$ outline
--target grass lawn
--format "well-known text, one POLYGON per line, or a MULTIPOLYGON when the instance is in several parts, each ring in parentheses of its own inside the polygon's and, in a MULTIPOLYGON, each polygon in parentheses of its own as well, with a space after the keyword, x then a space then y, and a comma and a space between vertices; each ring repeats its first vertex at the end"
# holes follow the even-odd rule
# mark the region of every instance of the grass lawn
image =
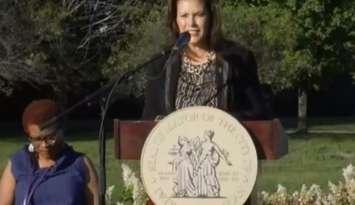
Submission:
MULTIPOLYGON (((342 168, 351 163, 355 165, 355 136, 343 134, 310 134, 308 135, 297 134, 289 136, 289 154, 279 160, 271 161, 261 161, 262 169, 258 181, 258 190, 275 191, 277 184, 282 184, 290 190, 299 190, 302 184, 310 185, 315 184, 319 184, 324 191, 329 189, 327 188, 328 181, 336 182, 342 179, 342 168)), ((65 139, 77 150, 85 153, 92 159, 96 166, 98 165, 98 155, 97 134, 94 127, 89 129, 79 129, 71 130, 65 139)), ((0 126, 2 131, 0 135, 0 171, 2 171, 7 161, 8 157, 21 147, 26 141, 17 127, 0 126)), ((110 133, 107 142, 107 185, 116 185, 116 192, 114 196, 116 199, 120 194, 122 180, 120 176, 120 171, 119 161, 114 158, 114 141, 110 133)), ((138 169, 138 163, 134 162, 129 162, 134 169, 138 169)), ((336 125, 340 127, 349 127, 353 130, 353 126, 343 125, 336 125)), ((321 126, 326 127, 325 123, 321 121, 321 126)))
POLYGON ((328 190, 328 181, 336 182, 343 179, 342 176, 342 169, 351 163, 355 165, 355 136, 351 135, 323 134, 311 134, 306 136, 302 135, 295 135, 289 136, 289 154, 281 159, 274 161, 262 161, 262 173, 259 180, 259 190, 275 191, 277 184, 281 184, 285 186, 290 190, 299 190, 303 184, 309 185, 316 184, 321 185, 322 190, 328 190))

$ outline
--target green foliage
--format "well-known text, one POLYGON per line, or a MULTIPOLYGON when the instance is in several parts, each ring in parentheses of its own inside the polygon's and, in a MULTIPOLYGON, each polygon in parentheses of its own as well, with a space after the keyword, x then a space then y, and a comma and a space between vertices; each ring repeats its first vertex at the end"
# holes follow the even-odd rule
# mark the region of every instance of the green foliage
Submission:
POLYGON ((169 35, 168 31, 165 27, 164 9, 158 7, 154 7, 146 11, 149 12, 145 15, 144 20, 131 27, 126 31, 126 35, 116 41, 112 46, 112 55, 108 59, 107 63, 104 68, 103 72, 107 75, 118 72, 123 72, 129 69, 131 69, 147 60, 154 54, 160 51, 163 47, 167 45, 169 35))
POLYGON ((27 12, 29 17, 32 19, 34 27, 36 28, 36 33, 46 40, 51 40, 56 38, 60 38, 61 35, 63 35, 64 29, 62 25, 62 21, 69 15, 62 7, 59 1, 48 1, 28 0, 27 5, 25 12, 27 12))
POLYGON ((354 16, 355 12, 355 4, 350 1, 331 1, 309 0, 300 5, 295 11, 295 21, 300 28, 300 32, 297 39, 298 43, 297 49, 306 49, 311 54, 313 61, 311 65, 319 70, 315 83, 320 83, 329 81, 336 74, 349 71, 352 67, 354 62, 352 58, 353 52, 351 49, 351 45, 355 40, 355 36, 352 34, 355 30, 355 20, 354 16))
POLYGON ((261 80, 267 84, 271 84, 274 89, 279 90, 290 88, 297 88, 301 87, 305 89, 313 88, 317 89, 322 86, 326 86, 334 76, 340 73, 346 73, 353 69, 354 61, 354 30, 355 26, 354 21, 355 7, 354 3, 347 1, 336 2, 316 0, 302 1, 290 0, 285 2, 277 1, 227 1, 224 7, 224 12, 225 32, 227 36, 240 42, 255 52, 259 63, 261 80))
POLYGON ((117 192, 119 192, 118 195, 118 201, 132 204, 133 202, 132 191, 133 193, 133 188, 127 188, 123 187, 117 192))
POLYGON ((273 1, 271 0, 224 0, 225 3, 230 5, 237 6, 241 4, 246 4, 250 6, 260 6, 269 4, 270 1, 273 1))
POLYGON ((29 51, 33 44, 31 39, 33 38, 32 30, 28 24, 28 19, 22 17, 19 13, 17 8, 9 1, 3 1, 0 7, 0 93, 10 96, 16 86, 16 82, 20 81, 25 82, 31 82, 35 81, 39 78, 32 69, 28 67, 28 66, 24 60, 29 51), (23 42, 27 42, 26 46, 23 42))
POLYGON ((85 14, 84 4, 75 5, 65 1, 53 1, 31 0, 30 1, 18 2, 11 6, 13 13, 9 13, 5 16, 9 18, 16 16, 13 27, 15 31, 12 41, 14 42, 10 48, 12 56, 7 56, 6 60, 17 61, 17 65, 11 64, 5 67, 6 75, 0 74, 4 79, 5 84, 10 84, 13 89, 18 89, 18 85, 24 82, 24 78, 29 85, 42 85, 51 88, 52 92, 48 93, 48 97, 56 97, 61 103, 65 104, 67 96, 81 90, 83 82, 93 81, 100 78, 100 73, 97 69, 97 65, 103 55, 97 55, 98 51, 103 49, 97 42, 92 41, 91 46, 84 49, 79 48, 81 42, 86 33, 79 29, 85 26, 82 19, 85 14), (25 27, 27 30, 16 30, 16 27, 25 27), (17 78, 20 71, 24 77, 17 78), (11 57, 16 55, 16 58, 11 57))
MULTIPOLYGON (((142 62, 161 47, 164 43, 163 39, 166 33, 155 35, 157 26, 163 28, 162 13, 162 1, 144 1, 132 0, 116 2, 95 2, 84 0, 55 1, 29 0, 12 6, 25 22, 15 21, 15 27, 21 25, 28 25, 29 29, 27 33, 18 32, 15 40, 26 49, 18 49, 16 55, 23 66, 17 70, 35 73, 41 73, 40 77, 28 79, 28 82, 50 86, 53 91, 52 95, 63 100, 75 90, 81 91, 83 82, 104 82, 111 77, 113 73, 122 73, 142 62), (156 44, 151 44, 151 36, 156 44), (26 40, 22 40, 23 36, 28 36, 26 40)), ((1 89, 11 95, 12 88, 16 88, 23 79, 14 78, 17 74, 14 69, 5 69, 9 75, 0 75, 0 85, 3 87, 7 86, 11 89, 1 89)), ((135 82, 142 82, 141 79, 135 82)), ((31 76, 27 74, 21 76, 31 76)), ((0 38, 0 47, 2 42, 0 38)))
MULTIPOLYGON (((169 32, 166 26, 165 17, 166 16, 165 12, 166 8, 156 5, 145 7, 143 4, 139 11, 145 11, 144 19, 128 28, 124 36, 123 36, 114 43, 111 48, 112 54, 108 59, 102 70, 105 76, 110 76, 114 73, 122 74, 127 71, 135 68, 150 59, 153 55, 158 53, 168 46, 169 42, 169 32)), ((141 95, 145 84, 143 72, 141 75, 136 75, 134 79, 129 81, 126 85, 120 87, 119 93, 141 95)))
POLYGON ((285 67, 285 58, 290 55, 286 51, 291 49, 296 45, 295 34, 297 29, 292 22, 292 15, 276 4, 270 4, 266 6, 258 7, 252 7, 246 4, 240 4, 236 6, 230 5, 224 6, 224 31, 227 37, 239 42, 253 51, 256 56, 259 67, 259 72, 261 80, 264 83, 273 85, 274 89, 281 90, 292 86, 292 80, 288 77, 294 75, 285 76, 291 68, 289 66, 285 67))

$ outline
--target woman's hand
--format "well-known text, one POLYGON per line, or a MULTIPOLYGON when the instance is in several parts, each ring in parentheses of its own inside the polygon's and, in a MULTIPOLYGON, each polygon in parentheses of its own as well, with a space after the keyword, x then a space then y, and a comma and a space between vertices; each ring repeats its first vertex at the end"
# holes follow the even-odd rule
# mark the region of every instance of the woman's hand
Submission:
POLYGON ((12 205, 14 200, 15 189, 15 185, 16 185, 15 179, 11 171, 11 162, 9 161, 3 173, 0 183, 0 205, 12 205))

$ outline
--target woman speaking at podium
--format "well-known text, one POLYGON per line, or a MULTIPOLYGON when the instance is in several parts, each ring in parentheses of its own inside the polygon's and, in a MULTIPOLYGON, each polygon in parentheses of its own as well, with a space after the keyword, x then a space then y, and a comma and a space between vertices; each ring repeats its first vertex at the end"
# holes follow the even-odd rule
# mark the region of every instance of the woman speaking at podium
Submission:
POLYGON ((174 111, 185 107, 201 105, 215 107, 226 111, 232 114, 239 119, 247 120, 268 118, 268 113, 262 98, 257 72, 257 66, 252 52, 244 48, 237 43, 227 40, 222 36, 220 15, 219 11, 218 0, 168 0, 168 25, 172 34, 176 39, 183 33, 189 34, 190 38, 188 45, 169 56, 165 56, 155 62, 149 69, 148 82, 145 94, 145 105, 143 113, 143 119, 155 119, 168 114, 174 111))
POLYGON ((23 127, 30 143, 26 145, 12 156, 3 173, 0 183, 0 205, 52 205, 56 204, 65 205, 91 205, 98 204, 98 184, 95 170, 89 159, 82 154, 75 151, 68 145, 64 142, 60 123, 56 123, 42 130, 41 125, 59 113, 59 109, 56 103, 50 100, 40 100, 31 102, 26 108, 22 117, 23 127))

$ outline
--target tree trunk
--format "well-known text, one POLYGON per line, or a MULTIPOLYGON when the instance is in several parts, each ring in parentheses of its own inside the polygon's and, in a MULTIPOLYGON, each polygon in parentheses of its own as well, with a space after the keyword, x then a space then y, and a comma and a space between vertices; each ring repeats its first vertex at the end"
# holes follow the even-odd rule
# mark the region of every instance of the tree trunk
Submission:
POLYGON ((307 93, 306 89, 299 88, 298 91, 298 118, 297 129, 298 131, 306 133, 307 131, 307 93))

